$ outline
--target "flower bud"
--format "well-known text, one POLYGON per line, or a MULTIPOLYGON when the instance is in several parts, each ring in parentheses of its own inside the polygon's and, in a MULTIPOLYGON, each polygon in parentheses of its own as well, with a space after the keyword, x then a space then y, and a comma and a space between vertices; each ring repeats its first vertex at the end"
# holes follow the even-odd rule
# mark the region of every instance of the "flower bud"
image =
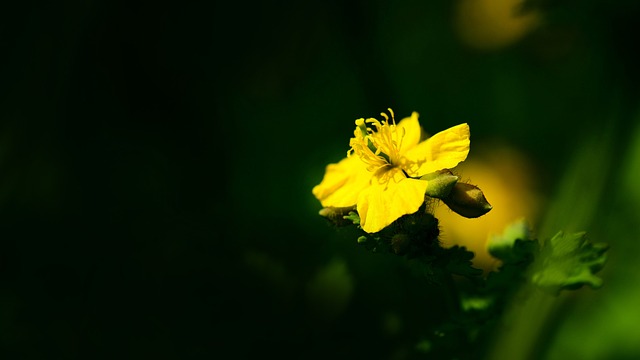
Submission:
POLYGON ((477 187, 470 184, 457 182, 452 188, 448 196, 442 198, 443 202, 452 210, 462 216, 469 218, 477 218, 489 212, 492 208, 486 199, 482 191, 477 187))
POLYGON ((438 198, 442 199, 448 196, 452 189, 459 179, 459 177, 454 175, 449 169, 442 170, 431 173, 424 175, 419 179, 428 181, 428 183, 426 191, 426 195, 434 198, 438 198))
POLYGON ((349 215, 349 213, 356 210, 354 205, 353 207, 327 207, 320 210, 319 214, 328 220, 336 226, 344 226, 353 224, 353 222, 350 218, 344 218, 349 215))

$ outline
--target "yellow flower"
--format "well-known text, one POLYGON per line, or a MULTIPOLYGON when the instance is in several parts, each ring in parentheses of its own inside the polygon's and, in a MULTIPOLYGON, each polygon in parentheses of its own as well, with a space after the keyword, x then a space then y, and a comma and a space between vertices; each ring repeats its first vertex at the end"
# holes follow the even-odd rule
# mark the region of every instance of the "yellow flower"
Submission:
POLYGON ((423 175, 443 169, 450 169, 466 159, 469 149, 469 128, 467 124, 461 124, 436 134, 425 141, 420 142, 421 130, 418 120, 418 113, 414 112, 396 125, 392 110, 388 109, 392 117, 391 123, 387 114, 380 114, 386 119, 382 121, 373 118, 355 120, 356 127, 346 158, 335 164, 328 165, 322 182, 313 188, 312 192, 324 207, 355 207, 360 217, 360 225, 364 231, 371 233, 378 232, 402 216, 416 212, 424 201, 428 181, 419 179, 423 175), (373 125, 374 129, 366 125, 373 125))

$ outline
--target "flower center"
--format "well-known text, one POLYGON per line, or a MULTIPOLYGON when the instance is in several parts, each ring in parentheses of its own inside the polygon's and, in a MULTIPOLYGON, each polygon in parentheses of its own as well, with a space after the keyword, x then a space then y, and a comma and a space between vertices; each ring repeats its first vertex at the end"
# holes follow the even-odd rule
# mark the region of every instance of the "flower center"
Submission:
POLYGON ((381 121, 374 118, 355 120, 356 128, 354 132, 354 137, 350 139, 350 144, 351 148, 348 153, 348 156, 355 154, 367 165, 367 170, 378 175, 400 165, 401 154, 399 150, 404 136, 404 131, 400 131, 396 125, 393 111, 388 109, 391 115, 391 124, 389 118, 384 112, 380 114, 386 119, 381 121), (372 124, 373 128, 366 125, 372 124))

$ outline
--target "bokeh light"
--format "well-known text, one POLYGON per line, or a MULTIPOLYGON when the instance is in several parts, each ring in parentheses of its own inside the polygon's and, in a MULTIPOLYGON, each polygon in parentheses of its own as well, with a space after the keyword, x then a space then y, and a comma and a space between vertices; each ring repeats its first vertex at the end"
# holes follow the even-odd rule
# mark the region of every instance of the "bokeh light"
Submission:
POLYGON ((473 261, 476 266, 486 270, 495 270, 500 263, 490 256, 486 247, 486 242, 490 236, 502 233, 505 227, 521 218, 525 218, 533 226, 536 222, 540 208, 543 200, 535 185, 537 174, 534 164, 521 152, 514 147, 497 141, 474 147, 468 160, 458 166, 456 170, 462 180, 478 185, 482 190, 493 208, 489 213, 478 218, 470 219, 464 218, 453 212, 443 205, 436 207, 436 216, 439 220, 441 231, 441 240, 445 246, 462 245, 477 254, 473 261))

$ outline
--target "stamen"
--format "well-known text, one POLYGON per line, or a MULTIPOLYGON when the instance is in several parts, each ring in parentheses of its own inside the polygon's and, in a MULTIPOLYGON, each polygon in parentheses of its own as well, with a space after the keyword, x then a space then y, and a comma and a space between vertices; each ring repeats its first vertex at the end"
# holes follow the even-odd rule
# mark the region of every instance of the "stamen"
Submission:
POLYGON ((385 119, 381 121, 374 118, 362 119, 355 120, 357 128, 354 134, 355 136, 350 143, 351 149, 348 153, 349 156, 355 153, 368 165, 367 170, 377 172, 381 171, 385 168, 401 166, 402 159, 399 151, 405 134, 405 128, 400 133, 396 127, 395 116, 391 108, 388 108, 391 119, 385 112, 380 115, 385 119))
MULTIPOLYGON (((402 144, 406 131, 406 129, 405 128, 401 128, 402 132, 400 135, 400 140, 398 144, 397 143, 397 148, 400 149, 402 148, 402 144)), ((394 121, 394 126, 395 124, 395 119, 394 121)))
POLYGON ((355 121, 356 125, 360 130, 362 134, 362 135, 366 137, 368 134, 366 125, 364 119, 359 119, 355 121))

